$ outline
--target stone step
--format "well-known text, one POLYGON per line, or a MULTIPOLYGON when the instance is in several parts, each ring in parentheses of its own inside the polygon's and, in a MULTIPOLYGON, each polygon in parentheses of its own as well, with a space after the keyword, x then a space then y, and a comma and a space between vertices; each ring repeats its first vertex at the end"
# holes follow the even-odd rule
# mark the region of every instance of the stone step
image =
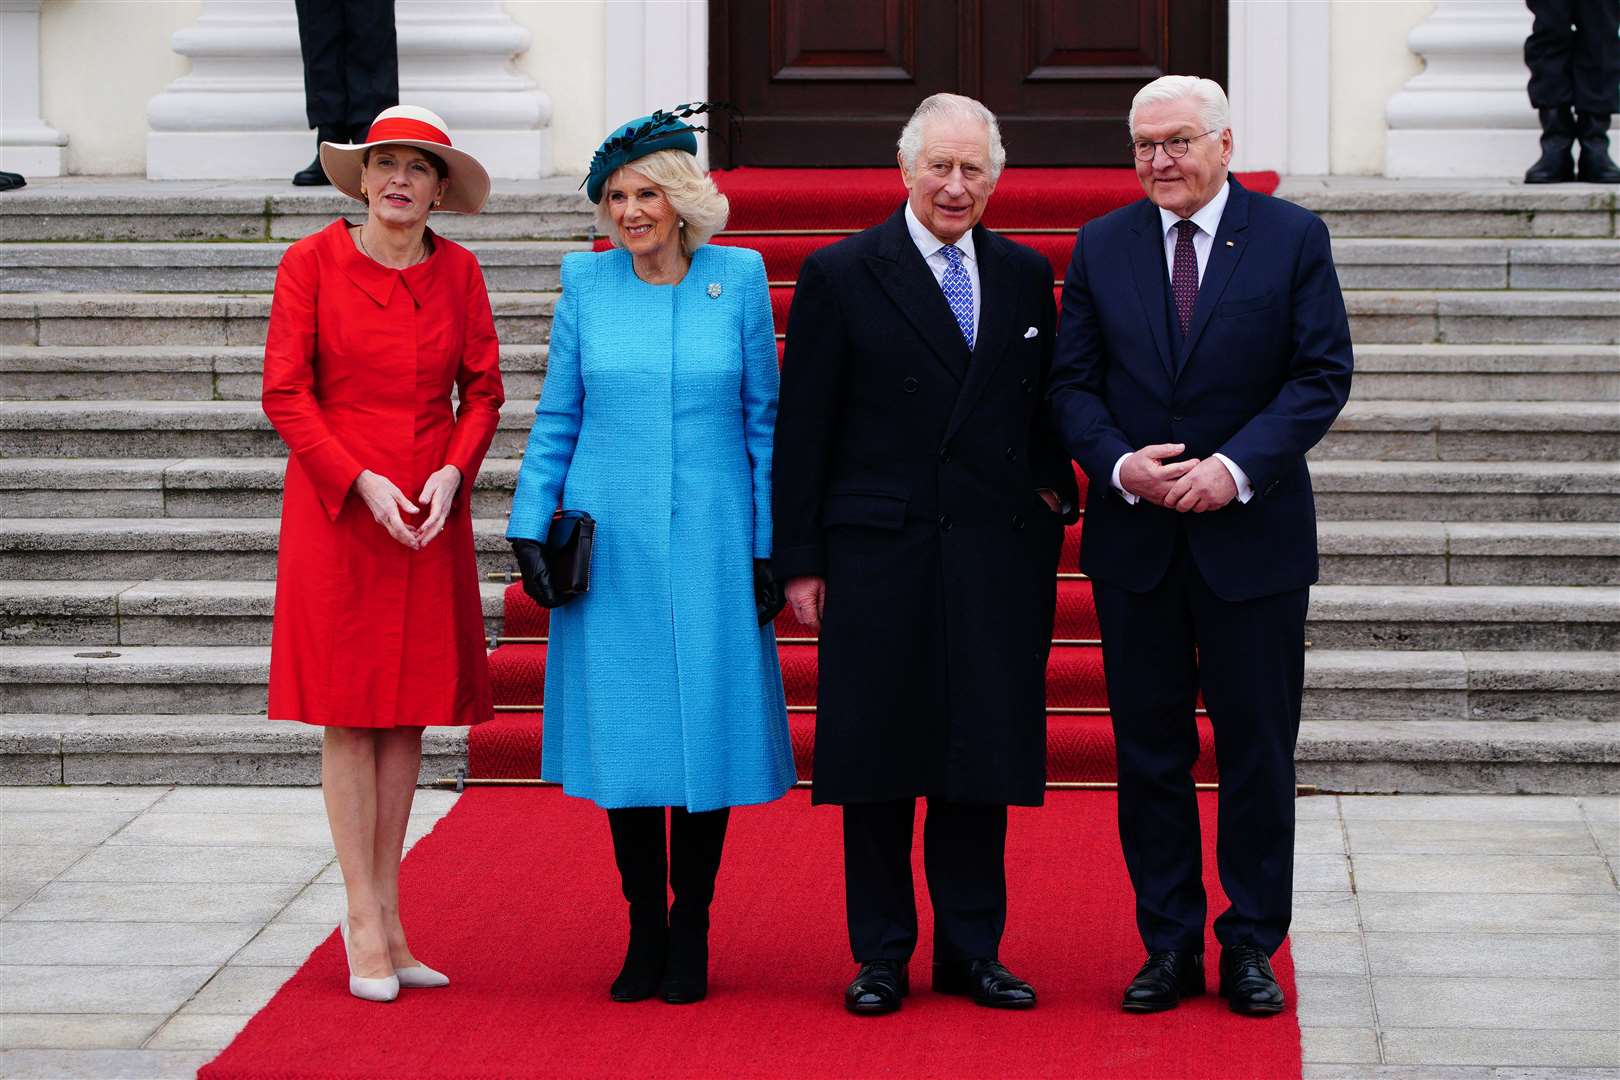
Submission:
MULTIPOLYGON (((1611 402, 1515 402, 1351 401, 1311 456, 1317 460, 1336 458, 1429 461, 1607 461, 1620 459, 1620 408, 1611 402)), ((0 401, 0 454, 18 457, 260 457, 280 455, 285 448, 257 401, 117 401, 0 401)), ((489 453, 497 457, 521 457, 536 413, 534 400, 507 400, 489 453)))
MULTIPOLYGON (((0 640, 9 645, 223 646, 269 644, 275 591, 275 581, 132 581, 68 581, 0 580, 0 640)), ((487 636, 499 636, 503 616, 504 584, 483 581, 480 586, 487 636)))
MULTIPOLYGON (((1609 523, 1620 521, 1620 462, 1464 462, 1376 461, 1372 460, 1311 460, 1310 470, 1319 520, 1361 521, 1378 520, 1449 522, 1559 522, 1609 523)), ((4 485, 4 465, 0 462, 0 485, 4 485)))
MULTIPOLYGON (((1385 461, 1549 461, 1558 462, 1620 460, 1620 408, 1611 402, 1508 402, 1350 401, 1311 455, 1313 459, 1371 459, 1385 461)), ((0 405, 0 441, 5 439, 4 407, 0 405)))
MULTIPOLYGON (((1330 585, 1313 588, 1307 636, 1316 649, 1429 649, 1620 650, 1620 590, 1608 587, 1330 585)), ((10 645, 207 646, 269 644, 275 589, 274 581, 0 580, 0 641, 10 645)), ((504 583, 481 583, 486 626, 491 637, 500 633, 504 583)))
POLYGON ((1620 290, 1620 247, 1612 237, 1593 239, 1512 239, 1486 238, 1400 239, 1344 237, 1333 240, 1333 254, 1341 284, 1345 289, 1473 289, 1620 290))
POLYGON ((1614 344, 1620 341, 1620 291, 1502 290, 1409 290, 1351 290, 1344 293, 1353 339, 1357 344, 1614 344))
MULTIPOLYGON (((1611 523, 1324 521, 1318 525, 1322 583, 1337 585, 1620 585, 1620 529, 1611 523)), ((0 580, 169 580, 274 581, 280 521, 276 518, 50 518, 0 518, 0 580)), ((505 516, 474 519, 474 536, 481 575, 509 571, 513 562, 504 536, 505 516)))
POLYGON ((1405 179, 1395 182, 1380 178, 1291 176, 1284 179, 1276 194, 1318 213, 1336 240, 1355 237, 1410 238, 1587 238, 1620 236, 1620 208, 1613 186, 1576 184, 1530 187, 1508 180, 1405 179))
MULTIPOLYGON (((275 517, 243 518, 53 518, 0 518, 0 580, 101 580, 124 579, 183 581, 274 581, 280 521, 275 517)), ((514 566, 505 534, 506 517, 474 519, 474 541, 481 576, 509 570, 514 566)))
POLYGON ((1471 402, 1500 401, 1620 401, 1620 350, 1602 346, 1564 345, 1468 345, 1436 344, 1418 345, 1357 344, 1352 394, 1353 401, 1386 400, 1471 402))
MULTIPOLYGON (((277 268, 288 241, 249 243, 14 243, 0 249, 8 270, 0 280, 0 292, 143 293, 270 292, 274 287, 277 268)), ((587 241, 474 241, 468 245, 480 262, 487 288, 493 291, 545 291, 559 288, 561 258, 568 251, 590 249, 587 241)))
MULTIPOLYGON (((1620 723, 1571 722, 1306 720, 1301 724, 1296 748, 1297 780, 1331 792, 1461 793, 1466 792, 1591 794, 1612 792, 1620 778, 1620 723)), ((0 715, 0 785, 103 784, 140 785, 319 785, 321 729, 262 716, 35 713, 0 715)), ((438 726, 424 732, 424 778, 455 779, 465 769, 468 728, 438 726)))
MULTIPOLYGON (((0 294, 0 345, 89 346, 204 345, 209 346, 264 345, 270 298, 265 293, 230 296, 200 294, 126 293, 54 293, 0 294)), ((498 337, 505 344, 540 344, 547 340, 556 294, 551 292, 493 292, 490 296, 498 337)))
MULTIPOLYGON (((258 401, 261 395, 263 346, 21 346, 0 346, 0 400, 91 401, 120 400, 181 401, 258 401)), ((501 348, 501 372, 508 397, 538 399, 549 348, 543 344, 504 344, 501 348)))
MULTIPOLYGON (((1612 721, 1620 704, 1620 655, 1613 652, 1492 652, 1311 649, 1305 659, 1304 716, 1314 720, 1431 720, 1612 721)), ((200 713, 264 715, 270 649, 256 646, 0 646, 0 714, 45 713, 185 714, 200 713)))
MULTIPOLYGON (((1318 516, 1323 521, 1493 522, 1620 522, 1620 462, 1393 462, 1354 460, 1311 461, 1318 516)), ((121 458, 85 459, 0 457, 0 503, 7 517, 22 518, 279 518, 284 458, 121 458)), ((520 461, 493 457, 483 464, 473 486, 474 517, 506 519, 520 461)))
MULTIPOLYGON (((293 240, 320 230, 341 215, 356 223, 363 220, 363 206, 329 188, 299 189, 271 181, 152 182, 139 179, 74 177, 43 181, 35 180, 0 203, 0 241, 144 242, 293 240)), ((536 181, 499 181, 480 215, 434 214, 431 223, 436 232, 457 241, 583 239, 591 234, 593 208, 579 191, 580 177, 553 177, 536 181)))

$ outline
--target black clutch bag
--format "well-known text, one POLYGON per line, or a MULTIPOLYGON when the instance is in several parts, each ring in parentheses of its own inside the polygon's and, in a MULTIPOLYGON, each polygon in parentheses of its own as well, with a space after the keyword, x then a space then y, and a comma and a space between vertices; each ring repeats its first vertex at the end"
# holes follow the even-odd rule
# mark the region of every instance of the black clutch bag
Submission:
POLYGON ((594 540, 595 522, 589 513, 579 510, 559 510, 554 513, 546 542, 541 547, 559 607, 589 590, 591 559, 594 540))

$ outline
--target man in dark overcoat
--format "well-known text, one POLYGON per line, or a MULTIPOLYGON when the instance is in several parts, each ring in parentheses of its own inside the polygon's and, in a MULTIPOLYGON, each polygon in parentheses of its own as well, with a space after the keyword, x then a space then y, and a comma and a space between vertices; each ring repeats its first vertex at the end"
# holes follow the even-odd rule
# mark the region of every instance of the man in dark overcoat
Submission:
POLYGON ((1350 330, 1325 224, 1298 205, 1248 191, 1228 173, 1234 142, 1225 92, 1210 79, 1166 75, 1138 91, 1130 112, 1130 145, 1146 198, 1091 221, 1079 231, 1063 286, 1063 312, 1050 389, 1056 428, 1090 479, 1080 567, 1092 580, 1117 752, 1121 840, 1148 959, 1121 998, 1126 1011, 1159 1012, 1204 989, 1205 902, 1198 804, 1191 770, 1200 752, 1194 712, 1201 691, 1213 729, 1219 776, 1218 868, 1230 906, 1216 918, 1221 991, 1236 1011, 1264 1016, 1284 1009, 1283 993, 1268 960, 1287 934, 1291 914, 1295 792, 1294 749, 1300 722, 1309 588, 1318 575, 1316 520, 1306 454, 1326 433, 1349 397, 1352 369, 1350 330))
POLYGON ((928 799, 924 860, 935 914, 933 988, 995 1007, 1031 1007, 1035 991, 997 960, 1007 907, 1003 859, 1008 805, 1040 805, 1045 779, 1045 687, 1063 523, 1074 520, 1078 494, 1072 466, 1046 425, 1043 399, 1054 334, 1053 274, 1045 258, 978 225, 1005 159, 994 115, 973 99, 941 94, 923 101, 900 137, 899 163, 909 197, 884 223, 815 253, 804 263, 790 313, 775 445, 773 563, 799 621, 820 633, 814 801, 843 805, 847 912, 853 956, 861 966, 844 999, 854 1013, 893 1012, 909 989, 907 965, 919 937, 910 861, 916 798, 928 799))

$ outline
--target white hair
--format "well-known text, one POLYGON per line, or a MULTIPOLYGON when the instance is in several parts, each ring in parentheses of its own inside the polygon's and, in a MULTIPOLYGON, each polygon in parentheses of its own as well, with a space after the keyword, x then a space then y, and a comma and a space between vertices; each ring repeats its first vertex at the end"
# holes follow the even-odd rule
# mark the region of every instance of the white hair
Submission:
POLYGON ((898 150, 908 172, 915 172, 923 144, 925 128, 932 119, 961 118, 976 120, 987 128, 989 156, 989 174, 992 181, 998 179, 1006 163, 1006 154, 995 115, 979 101, 965 96, 948 93, 938 93, 925 98, 918 106, 902 130, 897 141, 898 150))
POLYGON ((1204 129, 1218 131, 1231 127, 1229 102, 1223 88, 1214 80, 1195 76, 1165 75, 1147 84, 1138 91, 1132 102, 1128 117, 1128 126, 1134 139, 1136 130, 1135 121, 1138 109, 1143 106, 1169 103, 1191 97, 1198 103, 1200 123, 1204 129))
MULTIPOLYGON (((684 225, 680 227, 680 240, 683 252, 689 256, 725 226, 729 215, 729 201, 717 188, 713 180, 701 170, 694 155, 679 149, 663 149, 631 161, 625 167, 635 169, 662 190, 670 205, 684 225)), ((595 220, 598 235, 606 235, 616 248, 625 246, 613 219, 606 194, 596 205, 595 220)), ((604 183, 604 188, 613 182, 617 172, 604 183)))

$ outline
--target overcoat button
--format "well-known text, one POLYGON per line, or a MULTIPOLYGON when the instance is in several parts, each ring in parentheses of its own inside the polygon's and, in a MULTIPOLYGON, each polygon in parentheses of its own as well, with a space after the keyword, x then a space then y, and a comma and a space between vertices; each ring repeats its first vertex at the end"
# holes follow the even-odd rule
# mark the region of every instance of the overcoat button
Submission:
POLYGON ((947 532, 951 530, 953 522, 951 518, 948 514, 941 514, 938 518, 938 525, 941 530, 947 532))
POLYGON ((1182 422, 1184 418, 1182 415, 1177 414, 1172 416, 1172 422, 1182 422))
POLYGON ((1015 530, 1023 528, 1025 523, 1023 516, 1018 514, 1014 514, 1011 520, 1011 525, 1015 530))
POLYGON ((1016 462, 1018 459, 1018 453, 1015 447, 1010 447, 1005 450, 1006 457, 1009 462, 1016 462))
POLYGON ((918 380, 914 377, 906 377, 903 382, 903 388, 905 392, 909 394, 914 393, 918 390, 919 385, 918 380))
POLYGON ((1026 394, 1032 392, 1032 384, 1029 378, 1026 377, 1021 379, 1019 384, 1021 388, 1026 394))
POLYGON ((946 447, 941 449, 938 455, 938 459, 941 464, 949 464, 952 460, 949 448, 946 447))

